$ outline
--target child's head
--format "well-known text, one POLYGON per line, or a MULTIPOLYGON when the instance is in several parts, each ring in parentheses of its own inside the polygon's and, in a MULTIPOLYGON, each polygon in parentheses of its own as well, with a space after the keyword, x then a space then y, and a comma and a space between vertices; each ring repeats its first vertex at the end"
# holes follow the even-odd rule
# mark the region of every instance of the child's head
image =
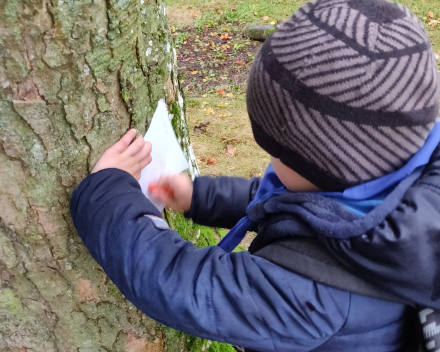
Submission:
POLYGON ((329 190, 340 190, 375 179, 399 169, 412 157, 423 144, 438 114, 439 87, 438 68, 430 42, 422 24, 410 11, 400 4, 379 0, 317 0, 302 7, 265 42, 253 65, 248 84, 247 104, 255 139, 269 154, 320 189, 329 190))

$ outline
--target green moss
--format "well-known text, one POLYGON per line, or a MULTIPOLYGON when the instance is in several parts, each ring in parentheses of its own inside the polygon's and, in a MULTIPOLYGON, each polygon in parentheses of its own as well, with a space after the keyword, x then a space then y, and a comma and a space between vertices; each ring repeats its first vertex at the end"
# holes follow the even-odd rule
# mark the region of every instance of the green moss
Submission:
POLYGON ((23 311, 23 308, 19 299, 15 296, 13 291, 9 288, 5 288, 5 289, 0 290, 0 307, 5 309, 11 314, 17 316, 21 316, 23 311))
POLYGON ((8 23, 13 23, 17 22, 18 16, 18 2, 13 0, 6 0, 3 4, 4 17, 8 23))
POLYGON ((213 341, 209 347, 208 352, 236 352, 236 351, 231 345, 214 341, 213 341))
POLYGON ((130 94, 129 90, 125 87, 124 87, 121 92, 121 95, 124 101, 127 102, 130 100, 130 94))
POLYGON ((164 339, 166 342, 165 347, 165 351, 169 352, 174 351, 180 351, 184 350, 186 340, 188 335, 185 334, 181 332, 165 326, 160 326, 160 330, 163 334, 164 335, 164 339))
POLYGON ((106 99, 105 95, 101 94, 98 97, 97 101, 98 105, 98 109, 102 112, 105 112, 111 110, 111 108, 106 99))

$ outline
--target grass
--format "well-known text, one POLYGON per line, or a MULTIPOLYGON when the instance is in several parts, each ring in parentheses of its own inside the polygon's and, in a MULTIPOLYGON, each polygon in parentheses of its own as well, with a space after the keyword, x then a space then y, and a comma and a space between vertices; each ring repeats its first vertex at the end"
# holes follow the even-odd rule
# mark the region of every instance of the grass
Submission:
POLYGON ((193 0, 190 2, 183 0, 166 0, 165 3, 168 13, 171 13, 171 19, 172 23, 184 27, 188 22, 192 22, 198 28, 216 23, 236 23, 247 24, 262 23, 264 16, 268 16, 267 22, 289 18, 293 12, 306 2, 305 0, 241 0, 237 1, 225 0, 212 1, 200 0, 193 0), (192 21, 187 21, 189 16, 192 21), (180 13, 176 14, 177 9, 180 13))
POLYGON ((239 93, 227 98, 223 98, 217 94, 206 94, 206 96, 193 97, 187 94, 187 120, 190 131, 190 136, 201 174, 217 176, 222 175, 247 177, 261 176, 269 163, 269 155, 257 145, 254 139, 245 106, 245 94, 239 93), (206 121, 210 122, 206 128, 206 132, 201 133, 194 130, 194 127, 206 121))
POLYGON ((435 51, 440 50, 440 28, 438 23, 433 26, 428 24, 432 19, 440 20, 440 1, 428 0, 398 0, 395 2, 399 2, 407 7, 424 23, 433 46, 435 51), (432 17, 428 17, 428 12, 432 12, 432 17))

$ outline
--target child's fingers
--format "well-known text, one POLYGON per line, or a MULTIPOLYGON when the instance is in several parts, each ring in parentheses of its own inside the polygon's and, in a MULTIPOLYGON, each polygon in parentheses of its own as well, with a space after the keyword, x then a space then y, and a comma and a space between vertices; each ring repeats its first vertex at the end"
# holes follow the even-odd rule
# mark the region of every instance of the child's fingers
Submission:
POLYGON ((139 163, 140 170, 144 169, 152 160, 152 159, 151 155, 148 155, 148 156, 141 160, 139 163))
POLYGON ((160 187, 156 187, 152 189, 151 190, 150 194, 156 199, 160 202, 168 206, 172 203, 172 198, 169 193, 165 191, 161 188, 160 187))
POLYGON ((121 153, 122 152, 128 148, 131 142, 135 136, 136 134, 136 130, 134 129, 130 129, 114 146, 115 150, 121 153))
POLYGON ((140 136, 138 137, 137 137, 135 141, 125 150, 124 154, 127 156, 132 156, 138 153, 143 147, 145 143, 144 138, 140 136))
POLYGON ((144 159, 150 155, 152 148, 151 143, 149 142, 145 142, 144 145, 140 151, 132 157, 138 162, 144 159))

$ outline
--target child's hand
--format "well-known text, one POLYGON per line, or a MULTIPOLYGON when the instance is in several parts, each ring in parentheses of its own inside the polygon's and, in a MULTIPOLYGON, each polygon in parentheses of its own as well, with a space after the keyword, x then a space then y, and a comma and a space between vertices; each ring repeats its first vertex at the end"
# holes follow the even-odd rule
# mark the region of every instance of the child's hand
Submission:
POLYGON ((164 176, 154 183, 150 183, 149 190, 150 194, 159 201, 171 209, 184 212, 189 211, 191 204, 193 189, 193 184, 189 177, 185 174, 178 174, 171 176, 164 176))
POLYGON ((137 137, 133 143, 130 143, 136 135, 136 129, 131 129, 115 144, 104 152, 104 153, 93 168, 92 173, 94 173, 103 169, 112 168, 117 168, 125 171, 129 173, 139 181, 141 174, 141 170, 147 166, 151 161, 152 159, 150 154, 152 149, 151 143, 147 142, 146 143, 142 137, 137 137))

